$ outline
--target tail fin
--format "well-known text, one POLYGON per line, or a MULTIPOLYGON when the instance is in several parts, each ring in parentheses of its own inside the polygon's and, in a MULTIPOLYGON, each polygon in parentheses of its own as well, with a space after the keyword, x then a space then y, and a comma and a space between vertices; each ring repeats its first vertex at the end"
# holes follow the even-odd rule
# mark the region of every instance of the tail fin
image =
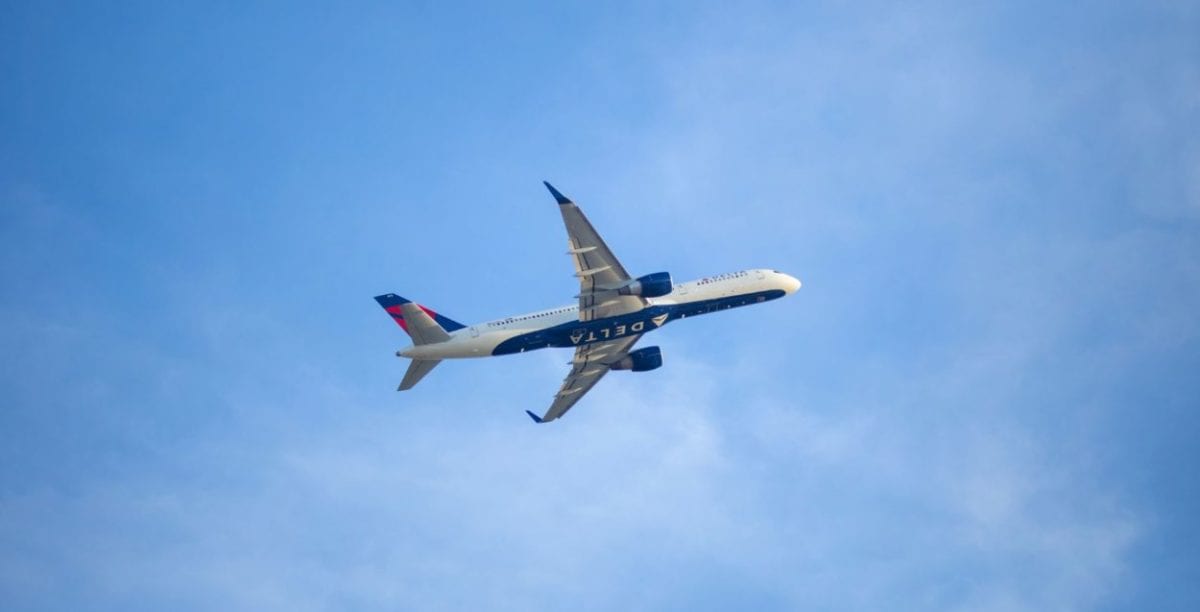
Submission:
MULTIPOLYGON (((392 317, 405 331, 411 333, 403 316, 402 305, 411 303, 411 301, 394 294, 385 294, 374 298, 392 317)), ((465 328, 463 324, 439 314, 424 306, 417 305, 422 310, 447 332, 452 332, 465 328)))
MULTIPOLYGON (((449 333, 466 327, 460 323, 394 294, 385 294, 374 298, 410 336, 415 346, 450 341, 449 333)), ((413 387, 440 363, 441 359, 413 359, 408 368, 398 390, 403 391, 413 387)))
POLYGON ((442 361, 440 359, 430 360, 414 359, 410 364, 406 373, 397 391, 402 391, 410 389, 414 386, 427 374, 442 361))

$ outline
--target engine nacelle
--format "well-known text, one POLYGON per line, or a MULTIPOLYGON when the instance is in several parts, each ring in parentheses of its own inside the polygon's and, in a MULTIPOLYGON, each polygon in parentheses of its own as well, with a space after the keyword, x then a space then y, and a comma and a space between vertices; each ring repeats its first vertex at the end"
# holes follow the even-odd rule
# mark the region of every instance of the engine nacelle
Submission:
POLYGON ((630 370, 636 372, 640 372, 652 370, 661 367, 663 362, 660 348, 657 345, 636 350, 631 352, 626 356, 610 367, 614 370, 630 370))
POLYGON ((637 278, 632 282, 618 290, 619 295, 630 295, 650 298, 663 296, 669 294, 674 287, 670 273, 666 272, 658 272, 637 278))

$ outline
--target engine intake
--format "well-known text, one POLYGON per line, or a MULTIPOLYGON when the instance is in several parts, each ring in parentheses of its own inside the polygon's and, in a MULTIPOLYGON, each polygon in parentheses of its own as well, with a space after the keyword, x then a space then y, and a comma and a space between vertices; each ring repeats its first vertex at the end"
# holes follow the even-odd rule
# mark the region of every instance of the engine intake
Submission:
POLYGON ((660 347, 656 346, 652 346, 636 350, 631 352, 626 356, 610 367, 614 370, 630 370, 634 372, 640 372, 652 370, 661 367, 663 362, 660 347))
POLYGON ((667 295, 672 291, 673 285, 670 273, 666 272, 658 272, 639 277, 632 282, 618 290, 619 295, 631 295, 649 298, 667 295))

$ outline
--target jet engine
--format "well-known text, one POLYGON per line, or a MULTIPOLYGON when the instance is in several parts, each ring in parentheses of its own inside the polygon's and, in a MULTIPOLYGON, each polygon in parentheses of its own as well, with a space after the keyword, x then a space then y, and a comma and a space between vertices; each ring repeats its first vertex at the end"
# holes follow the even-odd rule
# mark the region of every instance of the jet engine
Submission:
POLYGON ((619 295, 629 295, 649 298, 667 295, 672 291, 673 285, 670 273, 666 272, 659 272, 639 277, 632 282, 618 290, 619 295))
POLYGON ((630 370, 636 372, 640 372, 647 371, 659 368, 663 363, 660 349, 657 345, 636 350, 631 352, 626 356, 610 367, 614 370, 630 370))

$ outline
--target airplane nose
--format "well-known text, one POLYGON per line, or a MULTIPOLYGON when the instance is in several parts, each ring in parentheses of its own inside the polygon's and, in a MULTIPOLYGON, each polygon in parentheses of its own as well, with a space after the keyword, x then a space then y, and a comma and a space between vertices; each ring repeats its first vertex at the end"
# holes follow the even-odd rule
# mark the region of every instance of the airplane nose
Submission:
POLYGON ((801 286, 801 281, 787 274, 782 274, 784 284, 783 288, 786 294, 791 294, 796 292, 801 286))

